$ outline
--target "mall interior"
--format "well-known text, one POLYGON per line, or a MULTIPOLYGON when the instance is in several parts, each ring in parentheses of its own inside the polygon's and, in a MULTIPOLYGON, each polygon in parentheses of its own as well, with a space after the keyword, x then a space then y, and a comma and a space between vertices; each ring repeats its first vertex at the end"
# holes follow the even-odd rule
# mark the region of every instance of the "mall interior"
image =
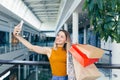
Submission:
POLYGON ((32 44, 34 45, 52 47, 57 33, 60 30, 67 30, 70 34, 72 41, 72 43, 87 44, 95 46, 104 50, 104 54, 103 55, 99 60, 99 61, 95 63, 97 68, 98 68, 101 73, 101 76, 96 80, 120 80, 120 60, 120 44, 115 41, 112 41, 110 37, 106 42, 105 40, 100 38, 99 34, 95 33, 94 34, 93 26, 90 25, 90 21, 88 11, 86 10, 83 11, 84 0, 0 0, 0 80, 51 80, 52 75, 49 63, 47 56, 42 54, 38 54, 32 51, 31 51, 27 48, 13 36, 13 31, 15 26, 20 23, 21 20, 25 21, 24 22, 22 27, 21 36, 27 40, 32 44))

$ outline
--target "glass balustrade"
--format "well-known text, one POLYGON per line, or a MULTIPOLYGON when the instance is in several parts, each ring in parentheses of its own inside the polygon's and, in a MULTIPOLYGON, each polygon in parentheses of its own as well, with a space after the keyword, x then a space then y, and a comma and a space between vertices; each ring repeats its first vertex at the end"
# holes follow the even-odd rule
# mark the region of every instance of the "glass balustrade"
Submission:
POLYGON ((2 54, 10 52, 17 50, 19 50, 25 48, 25 47, 22 43, 18 43, 16 44, 8 44, 0 45, 0 54, 2 54))
MULTIPOLYGON (((2 60, 0 60, 0 78, 8 72, 10 74, 6 76, 3 80, 15 80, 15 79, 12 78, 17 78, 16 80, 51 80, 52 75, 51 74, 50 65, 49 67, 49 62, 47 62, 47 65, 43 59, 41 62, 41 57, 39 54, 38 56, 40 59, 40 61, 21 61, 21 63, 18 59, 17 61, 13 60, 11 63, 11 60, 7 60, 6 62, 2 62, 2 60), (9 68, 10 69, 5 69, 5 68, 9 68)), ((96 80, 114 80, 115 77, 116 79, 119 74, 114 74, 113 72, 114 70, 118 70, 119 72, 120 65, 115 66, 111 64, 112 57, 111 52, 110 50, 105 50, 105 52, 102 58, 96 63, 95 63, 101 73, 101 76, 96 80)), ((17 50, 25 48, 25 46, 24 46, 20 43, 16 45, 9 44, 9 45, 0 46, 0 54, 1 54, 17 50)), ((36 43, 31 43, 35 45, 46 46, 53 46, 53 45, 52 41, 51 43, 45 43, 38 42, 36 43)))
MULTIPOLYGON (((5 76, 3 80, 51 80, 51 78, 52 76, 50 67, 49 62, 45 61, 28 61, 12 60, 0 60, 0 70, 5 68, 9 68, 7 69, 3 72, 0 73, 0 80, 8 71, 9 73, 6 77, 5 76), (15 78, 17 79, 12 79, 15 78)), ((116 74, 113 74, 112 71, 117 70, 119 71, 120 67, 120 65, 115 65, 99 64, 97 63, 96 65, 101 73, 101 76, 96 80, 114 80, 119 74, 120 73, 116 74)))
POLYGON ((51 74, 51 70, 49 64, 49 62, 41 61, 43 62, 31 61, 20 61, 12 60, 14 61, 10 60, 2 60, 0 61, 2 64, 0 67, 0 71, 3 73, 0 73, 0 80, 50 80, 52 75, 51 74), (9 73, 6 77, 5 75, 8 71, 9 73), (1 70, 2 68, 3 72, 1 70), (5 71, 3 70, 6 69, 5 71))

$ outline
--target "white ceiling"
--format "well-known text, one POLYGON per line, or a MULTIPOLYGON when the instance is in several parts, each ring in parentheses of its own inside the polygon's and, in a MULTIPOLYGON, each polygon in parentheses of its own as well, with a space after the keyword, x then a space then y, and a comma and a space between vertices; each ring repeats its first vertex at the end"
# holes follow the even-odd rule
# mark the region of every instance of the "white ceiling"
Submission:
POLYGON ((57 20, 60 8, 60 5, 62 0, 22 0, 28 7, 36 16, 40 21, 44 23, 47 22, 56 22, 57 20))
POLYGON ((69 21, 72 21, 67 19, 73 19, 71 18, 70 17, 75 10, 80 13, 82 9, 82 7, 84 0, 22 0, 25 4, 33 13, 45 26, 41 26, 41 30, 44 31, 55 31, 55 30, 57 31, 62 27, 65 22, 72 23, 69 21))
MULTIPOLYGON (((19 1, 15 1, 20 3, 22 3, 20 2, 24 3, 33 14, 33 16, 34 14, 36 18, 37 16, 37 21, 40 22, 42 22, 42 26, 40 25, 36 25, 39 27, 40 31, 44 31, 46 33, 47 31, 52 33, 57 32, 64 24, 65 23, 72 24, 72 13, 75 11, 79 13, 79 24, 84 26, 85 25, 84 22, 88 23, 88 19, 86 19, 86 13, 85 15, 81 14, 82 12, 82 7, 84 0, 21 0, 21 2, 19 1)), ((0 11, 1 11, 7 14, 16 19, 18 17, 18 20, 20 20, 18 15, 17 17, 15 14, 11 12, 7 9, 5 9, 1 4, 0 9, 1 7, 0 11)), ((11 8, 14 9, 14 11, 12 12, 15 12, 17 8, 14 0, 11 0, 14 2, 12 3, 11 4, 11 8), (14 5, 14 8, 12 8, 12 5, 14 5)), ((31 16, 27 15, 24 14, 22 18, 26 17, 27 16, 27 20, 28 20, 28 16, 30 17, 29 19, 31 20, 31 16)), ((33 18, 33 20, 31 23, 37 22, 36 21, 35 22, 33 18)), ((4 2, 6 1, 7 3, 7 0, 1 0, 4 2)), ((19 6, 22 10, 22 6, 20 5, 19 6)), ((22 14, 20 12, 16 13, 18 14, 22 14)), ((23 12, 25 13, 25 12, 27 9, 23 12)), ((4 5, 7 6, 7 5, 8 4, 4 5)), ((10 0, 9 2, 11 2, 10 0)))

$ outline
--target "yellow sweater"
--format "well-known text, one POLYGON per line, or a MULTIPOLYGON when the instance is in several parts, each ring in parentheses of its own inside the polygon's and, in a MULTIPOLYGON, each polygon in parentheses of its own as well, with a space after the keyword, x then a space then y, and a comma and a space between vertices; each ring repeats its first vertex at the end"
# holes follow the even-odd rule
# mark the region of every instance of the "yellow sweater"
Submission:
POLYGON ((66 68, 66 52, 62 47, 58 47, 57 50, 52 49, 52 51, 51 55, 49 59, 52 71, 52 74, 55 76, 66 76, 67 75, 66 68))

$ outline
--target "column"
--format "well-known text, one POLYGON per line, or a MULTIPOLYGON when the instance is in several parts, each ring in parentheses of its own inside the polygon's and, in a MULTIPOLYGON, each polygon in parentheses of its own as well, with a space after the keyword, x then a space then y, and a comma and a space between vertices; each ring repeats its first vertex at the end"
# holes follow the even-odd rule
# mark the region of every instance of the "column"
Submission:
POLYGON ((19 64, 18 67, 18 80, 21 80, 21 68, 19 64))
POLYGON ((83 39, 84 42, 82 43, 86 44, 87 42, 87 29, 85 25, 84 30, 84 41, 83 39))
POLYGON ((27 65, 24 65, 24 72, 23 70, 24 74, 24 79, 28 78, 27 77, 27 65))
POLYGON ((31 42, 31 36, 32 36, 30 32, 29 34, 29 42, 31 42))
MULTIPOLYGON (((78 38, 79 40, 78 33, 79 35, 78 28, 78 17, 79 19, 78 14, 79 13, 75 12, 73 14, 73 26, 72 27, 73 31, 72 29, 73 33, 72 35, 73 35, 72 39, 73 41, 71 42, 75 43, 78 43, 78 38)), ((76 66, 80 66, 77 64, 79 64, 72 55, 73 62, 72 60, 73 68, 74 74, 74 78, 76 79, 73 80, 78 80, 77 77, 80 75, 76 74, 80 72, 78 72, 79 70, 80 69, 77 70, 76 66)))
POLYGON ((78 14, 79 13, 75 12, 73 14, 73 25, 72 30, 73 32, 72 37, 73 41, 72 39, 73 43, 78 43, 78 33, 79 35, 78 30, 78 14))
MULTIPOLYGON (((112 64, 120 64, 120 43, 113 42, 112 45, 112 64)), ((120 69, 112 69, 112 80, 120 80, 120 69)))
POLYGON ((13 25, 12 22, 9 22, 9 33, 10 31, 9 36, 9 43, 11 43, 12 37, 12 29, 13 25))
POLYGON ((9 22, 9 26, 10 24, 9 29, 9 44, 10 42, 9 46, 11 52, 12 49, 11 45, 12 41, 12 31, 13 23, 11 22, 9 22))
MULTIPOLYGON (((68 75, 68 80, 76 80, 76 78, 75 71, 76 73, 75 68, 76 64, 74 64, 75 62, 74 56, 73 58, 72 56, 69 52, 67 55, 67 62, 68 60, 67 64, 68 66, 67 67, 68 71, 67 69, 68 75)), ((73 16, 73 24, 72 29, 73 33, 72 34, 72 43, 78 43, 78 13, 76 12, 74 12, 72 18, 73 16)))
POLYGON ((41 55, 37 54, 37 61, 40 61, 40 56, 41 55))
POLYGON ((36 65, 35 72, 35 80, 38 80, 38 65, 36 65))
POLYGON ((68 31, 68 24, 66 22, 64 25, 64 30, 68 31))

